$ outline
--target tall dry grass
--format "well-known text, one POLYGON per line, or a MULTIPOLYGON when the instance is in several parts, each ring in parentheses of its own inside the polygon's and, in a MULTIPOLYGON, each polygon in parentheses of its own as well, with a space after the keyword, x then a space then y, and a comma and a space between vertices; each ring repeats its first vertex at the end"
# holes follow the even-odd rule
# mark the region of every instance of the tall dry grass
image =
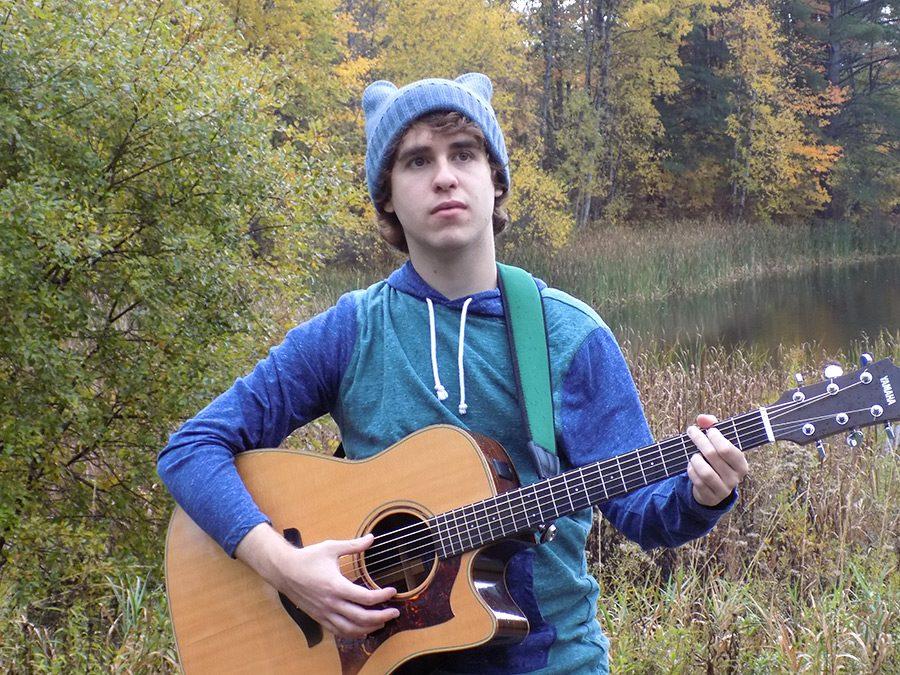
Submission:
MULTIPOLYGON (((708 536, 674 550, 643 552, 604 523, 589 549, 603 592, 598 613, 612 640, 613 672, 817 672, 900 673, 900 579, 897 544, 900 533, 900 470, 896 448, 879 428, 870 428, 861 447, 850 449, 840 437, 833 437, 824 463, 812 447, 779 442, 750 452, 750 471, 735 507, 708 536)), ((822 364, 835 358, 848 370, 854 368, 858 354, 832 355, 807 346, 769 354, 718 349, 642 351, 629 356, 653 430, 660 438, 683 430, 698 411, 709 411, 723 417, 774 401, 791 383, 789 374, 802 370, 812 382, 822 364)), ((900 334, 885 334, 862 348, 900 362, 900 334)))
MULTIPOLYGON (((589 545, 589 558, 603 590, 597 613, 612 642, 612 672, 641 673, 900 672, 900 579, 897 550, 900 527, 900 470, 895 449, 886 448, 884 433, 869 430, 862 445, 853 451, 836 440, 823 464, 813 449, 780 442, 751 452, 751 473, 742 486, 738 504, 707 537, 673 550, 644 552, 603 523, 589 545)), ((0 671, 13 673, 176 672, 176 657, 160 573, 124 565, 120 575, 92 593, 92 603, 77 603, 53 622, 42 621, 39 602, 32 611, 22 611, 2 601, 4 589, 0 582, 0 671)), ((859 354, 827 355, 812 346, 768 352, 689 345, 632 351, 627 341, 624 346, 654 432, 660 438, 682 431, 700 410, 723 417, 774 401, 790 384, 789 373, 800 370, 812 377, 826 359, 838 359, 849 371, 859 354)), ((291 442, 326 448, 336 441, 333 425, 320 422, 291 442)), ((862 348, 900 361, 900 334, 885 334, 862 348)))
MULTIPOLYGON (((604 524, 589 545, 589 557, 603 590, 597 613, 612 641, 612 672, 641 673, 900 672, 900 574, 898 570, 900 499, 896 449, 885 448, 884 435, 870 430, 861 446, 852 451, 837 441, 823 464, 813 450, 780 443, 752 452, 750 475, 741 488, 741 500, 709 536, 674 550, 644 552, 604 524)), ((673 228, 614 228, 576 238, 569 248, 554 256, 523 250, 511 259, 592 302, 660 297, 678 290, 695 290, 745 277, 828 262, 857 260, 897 250, 897 228, 848 229, 737 227, 706 221, 678 224, 673 228)), ((10 601, 11 591, 0 576, 0 673, 178 672, 159 560, 153 569, 132 562, 124 551, 119 573, 61 611, 39 597, 24 609, 10 601)), ((815 374, 826 360, 836 358, 850 368, 862 349, 900 361, 900 333, 894 332, 840 355, 807 346, 768 352, 747 346, 728 350, 701 344, 662 346, 651 341, 623 344, 657 438, 680 432, 700 410, 727 416, 776 399, 796 370, 815 374)), ((305 315, 331 305, 341 292, 369 284, 390 270, 382 269, 330 269, 319 278, 305 315)), ((336 442, 334 425, 323 420, 291 438, 290 444, 327 450, 336 442)), ((297 313, 294 308, 282 308, 286 322, 297 313)))

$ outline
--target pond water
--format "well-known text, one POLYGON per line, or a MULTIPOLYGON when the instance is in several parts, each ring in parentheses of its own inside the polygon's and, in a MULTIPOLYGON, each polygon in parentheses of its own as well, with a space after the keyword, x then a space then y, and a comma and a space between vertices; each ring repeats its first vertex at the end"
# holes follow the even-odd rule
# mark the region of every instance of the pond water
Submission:
POLYGON ((830 351, 844 351, 865 336, 876 337, 883 329, 896 334, 900 329, 900 258, 892 257, 869 262, 831 267, 822 266, 803 273, 777 276, 734 284, 708 292, 681 297, 671 297, 661 302, 635 303, 600 312, 618 336, 632 336, 635 342, 653 341, 731 345, 744 344, 773 350, 780 344, 787 346, 813 342, 830 351))

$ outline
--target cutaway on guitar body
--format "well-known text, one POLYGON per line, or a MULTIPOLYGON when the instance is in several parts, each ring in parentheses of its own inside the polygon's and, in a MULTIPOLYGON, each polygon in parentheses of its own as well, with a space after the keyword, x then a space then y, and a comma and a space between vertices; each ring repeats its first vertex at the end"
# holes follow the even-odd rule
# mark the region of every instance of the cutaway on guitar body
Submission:
POLYGON ((423 672, 435 654, 491 643, 520 642, 528 633, 528 622, 505 588, 504 572, 508 559, 530 541, 506 540, 458 555, 442 556, 454 547, 441 539, 453 534, 432 526, 435 516, 518 487, 512 464, 500 444, 449 426, 434 426, 415 433, 371 459, 356 462, 285 450, 250 451, 236 457, 237 469, 260 508, 295 545, 308 545, 329 539, 351 539, 371 531, 376 535, 375 545, 359 556, 341 558, 342 570, 351 581, 370 587, 395 586, 399 594, 390 604, 400 609, 400 617, 361 640, 336 639, 299 610, 282 603, 290 603, 241 562, 230 558, 178 508, 170 524, 166 550, 167 591, 179 656, 185 673, 228 672, 337 673, 423 672))

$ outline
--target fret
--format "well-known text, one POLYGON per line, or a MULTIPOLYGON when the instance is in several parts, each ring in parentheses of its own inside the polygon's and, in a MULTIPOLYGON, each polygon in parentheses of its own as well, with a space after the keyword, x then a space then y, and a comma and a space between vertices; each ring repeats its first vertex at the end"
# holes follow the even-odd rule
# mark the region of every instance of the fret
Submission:
POLYGON ((648 482, 641 457, 641 453, 636 451, 635 455, 637 459, 644 485, 648 484, 648 482))
POLYGON ((604 497, 607 501, 609 498, 609 494, 607 490, 603 473, 603 472, 598 465, 597 470, 598 476, 600 480, 600 483, 604 493, 604 497))
POLYGON ((475 548, 476 544, 472 536, 471 519, 471 505, 463 507, 462 511, 463 523, 463 531, 468 541, 467 549, 475 548))
MULTIPOLYGON (((480 505, 481 511, 481 515, 484 519, 487 527, 488 541, 494 541, 496 538, 494 534, 492 518, 488 510, 491 502, 483 501, 480 505)), ((484 543, 484 537, 482 537, 482 543, 484 543)))
POLYGON ((550 500, 550 504, 553 508, 555 514, 553 519, 557 518, 561 515, 558 507, 556 503, 556 487, 553 483, 558 480, 559 477, 554 477, 547 481, 547 485, 549 489, 550 500))
MULTIPOLYGON (((521 526, 522 529, 527 529, 529 525, 528 513, 527 506, 525 500, 524 489, 520 488, 517 492, 519 499, 519 505, 520 511, 524 519, 524 521, 521 526)), ((518 520, 517 523, 518 526, 518 520)))
POLYGON ((511 532, 511 531, 506 523, 504 512, 502 509, 501 500, 506 498, 508 506, 508 498, 505 493, 502 493, 491 500, 495 510, 499 529, 501 537, 508 536, 511 532))
POLYGON ((626 484, 625 485, 625 480, 624 473, 621 466, 619 455, 616 455, 615 458, 616 463, 619 474, 619 477, 622 483, 623 493, 628 492, 628 488, 626 484))
POLYGON ((521 491, 516 489, 507 499, 511 516, 513 521, 514 531, 519 531, 526 528, 527 522, 520 524, 519 515, 521 512, 523 506, 521 491), (514 506, 513 499, 514 497, 518 497, 518 506, 514 506))
POLYGON ((532 484, 527 487, 531 494, 529 505, 529 509, 531 513, 529 524, 533 526, 543 523, 546 519, 546 518, 538 491, 538 484, 532 484))
POLYGON ((539 525, 547 520, 546 514, 544 512, 539 493, 538 492, 538 483, 527 486, 531 494, 529 508, 531 515, 528 523, 532 526, 539 525))
POLYGON ((625 493, 635 488, 630 484, 632 479, 633 469, 632 463, 633 459, 631 453, 619 456, 619 468, 622 475, 624 490, 625 493), (624 466, 622 463, 624 460, 624 466))
POLYGON ((508 534, 512 534, 521 530, 523 526, 519 524, 519 521, 517 517, 516 509, 513 504, 513 498, 519 495, 517 490, 506 494, 506 507, 511 520, 511 528, 508 534))
POLYGON ((657 444, 656 447, 659 453, 661 462, 665 476, 668 478, 670 476, 662 450, 661 444, 657 444))
POLYGON ((658 473, 662 468, 662 475, 665 475, 665 471, 664 467, 660 467, 660 461, 651 455, 650 451, 657 449, 655 445, 638 452, 641 456, 641 462, 642 470, 646 465, 645 479, 649 483, 659 479, 659 475, 658 473))
POLYGON ((567 474, 562 475, 563 480, 565 492, 569 502, 570 509, 570 513, 573 513, 577 510, 574 503, 572 496, 571 491, 568 485, 568 481, 567 474))
POLYGON ((593 501, 591 498, 590 492, 585 481, 585 468, 578 469, 578 471, 584 491, 584 496, 589 505, 593 501))
POLYGON ((743 448, 740 439, 736 424, 735 418, 731 418, 731 421, 735 439, 734 440, 736 446, 743 452, 743 448))
POLYGON ((494 507, 497 522, 500 534, 501 537, 506 536, 510 533, 504 521, 504 516, 501 507, 500 500, 503 496, 502 494, 490 500, 494 507))
POLYGON ((458 514, 458 510, 454 510, 447 513, 448 537, 452 543, 452 538, 455 533, 458 545, 455 551, 460 554, 464 549, 462 538, 459 527, 458 514), (453 520, 452 525, 452 532, 449 528, 450 524, 450 516, 453 520))
POLYGON ((441 548, 440 558, 448 558, 450 553, 444 538, 443 531, 443 527, 441 520, 444 516, 442 514, 435 517, 430 521, 432 529, 436 534, 441 548))

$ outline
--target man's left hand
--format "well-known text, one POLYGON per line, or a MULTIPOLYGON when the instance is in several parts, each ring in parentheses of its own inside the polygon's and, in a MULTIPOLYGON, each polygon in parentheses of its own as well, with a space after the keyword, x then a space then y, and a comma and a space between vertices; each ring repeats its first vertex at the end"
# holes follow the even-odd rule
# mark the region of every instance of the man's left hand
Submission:
POLYGON ((717 423, 717 418, 711 415, 700 414, 695 425, 688 426, 687 433, 700 451, 692 456, 688 465, 687 472, 692 484, 692 492, 696 501, 705 506, 714 507, 730 496, 733 491, 748 472, 748 465, 744 454, 722 435, 713 425, 717 423))

